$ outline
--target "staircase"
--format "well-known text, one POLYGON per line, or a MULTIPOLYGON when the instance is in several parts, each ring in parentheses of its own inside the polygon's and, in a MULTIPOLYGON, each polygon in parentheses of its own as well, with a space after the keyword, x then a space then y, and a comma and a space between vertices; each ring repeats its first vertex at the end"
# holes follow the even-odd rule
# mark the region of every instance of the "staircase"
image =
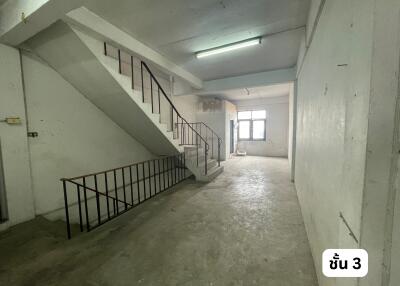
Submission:
POLYGON ((162 80, 157 77, 146 63, 127 53, 106 43, 89 36, 66 23, 59 21, 29 40, 27 45, 92 102, 105 113, 128 133, 140 142, 156 155, 173 155, 185 152, 185 165, 198 181, 210 181, 220 174, 224 169, 220 164, 220 152, 222 141, 212 129, 202 122, 187 122, 179 112, 166 92, 162 84, 162 80))

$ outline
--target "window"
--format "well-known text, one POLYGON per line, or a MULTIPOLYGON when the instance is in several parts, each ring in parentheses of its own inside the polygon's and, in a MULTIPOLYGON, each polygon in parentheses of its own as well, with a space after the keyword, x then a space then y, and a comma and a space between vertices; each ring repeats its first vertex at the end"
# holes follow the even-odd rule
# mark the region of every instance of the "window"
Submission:
POLYGON ((239 129, 238 131, 239 141, 264 141, 266 138, 266 110, 258 110, 256 111, 244 111, 238 112, 238 123, 239 129))

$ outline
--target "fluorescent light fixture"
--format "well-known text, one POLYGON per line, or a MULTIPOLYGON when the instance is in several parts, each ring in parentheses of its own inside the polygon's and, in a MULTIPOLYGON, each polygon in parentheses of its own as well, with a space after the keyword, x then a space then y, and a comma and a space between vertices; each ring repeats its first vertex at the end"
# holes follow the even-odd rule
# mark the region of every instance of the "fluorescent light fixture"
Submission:
POLYGON ((197 58, 201 58, 226 52, 251 46, 261 44, 261 37, 257 37, 259 38, 254 38, 226 45, 206 50, 195 53, 197 58))

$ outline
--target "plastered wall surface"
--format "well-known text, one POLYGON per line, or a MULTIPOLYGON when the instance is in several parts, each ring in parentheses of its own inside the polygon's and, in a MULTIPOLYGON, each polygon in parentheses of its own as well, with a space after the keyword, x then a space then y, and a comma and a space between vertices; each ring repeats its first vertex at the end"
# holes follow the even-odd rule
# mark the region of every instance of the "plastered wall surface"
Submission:
POLYGON ((379 285, 386 286, 395 283, 396 271, 390 271, 389 267, 399 269, 398 261, 392 254, 397 253, 397 227, 393 228, 392 222, 396 220, 395 187, 390 183, 393 170, 393 158, 397 158, 398 148, 394 147, 395 119, 398 114, 395 108, 398 95, 398 72, 400 44, 400 3, 396 1, 345 1, 321 1, 324 5, 311 43, 306 53, 298 74, 298 95, 296 163, 295 183, 315 263, 320 285, 379 285), (321 274, 321 252, 327 248, 365 248, 369 254, 369 273, 364 279, 328 279, 321 274))
MULTIPOLYGON (((199 122, 203 122, 211 128, 223 141, 220 148, 220 159, 225 161, 228 157, 229 147, 229 121, 232 117, 232 113, 235 107, 230 103, 224 100, 218 99, 208 98, 204 98, 199 100, 197 115, 197 119, 199 122)), ((218 149, 217 142, 218 141, 214 140, 214 158, 217 159, 218 149)), ((211 145, 210 148, 209 154, 211 155, 211 145)))
POLYGON ((235 101, 238 111, 259 110, 266 110, 267 114, 266 125, 266 141, 238 141, 238 149, 241 150, 246 151, 248 155, 279 157, 288 157, 288 145, 289 123, 289 103, 288 96, 279 97, 249 100, 235 101))
MULTIPOLYGON (((117 167, 152 158, 153 156, 148 150, 124 131, 51 68, 30 54, 24 53, 22 57, 26 90, 28 116, 31 129, 38 132, 39 136, 30 140, 33 186, 37 214, 49 214, 63 206, 63 199, 60 178, 76 176, 117 167)), ((60 211, 58 215, 64 215, 60 211)))
POLYGON ((21 74, 20 56, 18 50, 0 44, 0 119, 7 117, 21 117, 22 125, 9 125, 5 123, 0 123, 0 141, 2 153, 5 185, 8 208, 8 220, 5 224, 0 224, 0 231, 9 226, 34 218, 34 211, 33 196, 31 190, 31 175, 29 165, 29 155, 28 150, 27 127, 25 117, 23 90, 21 74))
POLYGON ((361 219, 367 134, 367 125, 372 47, 372 1, 339 0, 326 2, 313 38, 306 55, 298 77, 296 157, 295 164, 295 182, 311 247, 313 254, 320 285, 355 285, 357 279, 330 279, 323 276, 321 270, 321 253, 328 248, 357 248, 361 233, 361 219), (342 214, 350 228, 349 230, 339 215, 342 214), (354 233, 355 239, 349 235, 350 231, 354 233))
POLYGON ((289 103, 289 116, 288 139, 288 156, 289 166, 291 173, 291 180, 294 180, 295 153, 296 139, 295 135, 296 133, 296 106, 297 108, 295 84, 296 86, 297 84, 296 82, 290 84, 289 103))
MULTIPOLYGON (((393 286, 400 285, 400 273, 398 270, 400 266, 400 192, 399 194, 400 186, 400 157, 399 157, 396 164, 397 170, 395 179, 394 183, 395 183, 396 194, 394 198, 394 203, 395 205, 393 215, 394 215, 393 224, 393 231, 391 239, 392 239, 391 255, 390 264, 390 282, 389 286, 393 286)), ((398 140, 400 139, 398 136, 398 140)), ((399 124, 399 122, 396 123, 399 124)))
MULTIPOLYGON (((234 127, 236 130, 235 126, 237 126, 237 110, 236 105, 228 101, 224 101, 225 109, 225 117, 226 115, 225 124, 225 136, 223 144, 225 149, 225 158, 229 158, 230 154, 230 131, 231 133, 230 126, 230 121, 233 120, 234 122, 234 127)), ((235 139, 235 136, 234 139, 234 152, 236 151, 237 141, 237 134, 235 139)), ((234 129, 234 137, 235 135, 236 131, 234 129)))
POLYGON ((199 100, 197 95, 188 95, 184 96, 172 96, 172 101, 175 106, 180 114, 185 119, 190 123, 197 122, 196 113, 197 113, 199 100))

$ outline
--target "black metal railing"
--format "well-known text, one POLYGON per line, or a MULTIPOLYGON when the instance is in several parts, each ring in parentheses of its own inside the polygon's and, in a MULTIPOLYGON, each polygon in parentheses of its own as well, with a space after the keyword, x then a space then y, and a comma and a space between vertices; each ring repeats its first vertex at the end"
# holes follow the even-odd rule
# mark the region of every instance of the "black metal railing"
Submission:
POLYGON ((184 145, 191 145, 196 144, 196 137, 191 136, 190 132, 186 132, 186 129, 189 127, 195 130, 208 144, 211 148, 211 158, 216 158, 218 162, 218 166, 220 166, 221 153, 221 148, 222 140, 213 129, 203 122, 194 122, 190 123, 177 123, 178 127, 176 128, 182 128, 183 132, 180 133, 182 137, 181 139, 184 143, 184 145), (214 149, 216 149, 216 153, 217 157, 214 156, 214 149))
POLYGON ((108 170, 72 178, 65 178, 61 179, 63 187, 65 215, 66 215, 67 235, 69 240, 71 237, 71 221, 76 221, 79 225, 80 231, 83 232, 85 228, 88 232, 122 214, 151 198, 167 190, 187 178, 185 152, 177 155, 158 158, 108 170))
MULTIPOLYGON (((196 158, 197 166, 199 166, 199 159, 204 159, 204 174, 207 175, 208 169, 207 160, 209 149, 209 144, 205 138, 189 123, 186 120, 179 112, 149 67, 144 61, 140 61, 140 76, 142 96, 142 102, 148 102, 151 106, 152 113, 160 114, 160 123, 167 123, 168 132, 169 131, 173 132, 173 138, 178 139, 180 145, 190 145, 195 146, 196 150, 195 154, 196 158), (167 122, 162 122, 163 115, 165 112, 169 113, 167 117, 167 122), (195 139, 190 142, 184 139, 188 136, 195 139), (147 73, 147 78, 144 77, 147 73)), ((130 72, 132 87, 135 90, 134 60, 132 55, 129 55, 130 61, 122 61, 121 50, 117 48, 117 54, 119 73, 123 73, 122 65, 130 65, 130 72)), ((104 43, 104 54, 108 56, 107 43, 104 43)), ((214 150, 212 145, 212 152, 214 150)))

